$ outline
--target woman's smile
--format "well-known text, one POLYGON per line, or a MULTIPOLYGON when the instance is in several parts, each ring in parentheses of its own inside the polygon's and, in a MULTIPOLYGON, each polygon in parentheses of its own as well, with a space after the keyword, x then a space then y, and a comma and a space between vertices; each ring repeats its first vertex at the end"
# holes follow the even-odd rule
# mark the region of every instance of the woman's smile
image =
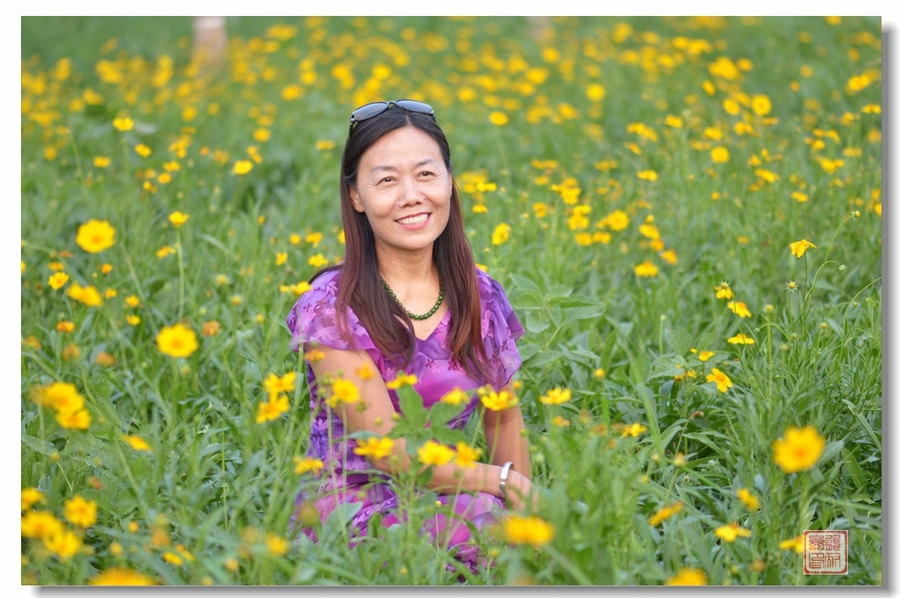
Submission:
POLYGON ((421 213, 398 219, 396 222, 405 228, 413 230, 422 228, 427 224, 430 217, 430 213, 421 213))

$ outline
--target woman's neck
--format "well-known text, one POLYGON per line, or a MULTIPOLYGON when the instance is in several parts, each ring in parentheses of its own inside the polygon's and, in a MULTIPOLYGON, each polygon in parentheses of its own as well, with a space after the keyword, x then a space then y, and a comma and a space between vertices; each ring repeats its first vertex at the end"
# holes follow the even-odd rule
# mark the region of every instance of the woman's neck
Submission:
POLYGON ((417 286, 426 285, 437 279, 437 268, 433 261, 433 248, 429 247, 418 252, 402 252, 385 248, 376 248, 378 267, 381 276, 393 287, 417 286))

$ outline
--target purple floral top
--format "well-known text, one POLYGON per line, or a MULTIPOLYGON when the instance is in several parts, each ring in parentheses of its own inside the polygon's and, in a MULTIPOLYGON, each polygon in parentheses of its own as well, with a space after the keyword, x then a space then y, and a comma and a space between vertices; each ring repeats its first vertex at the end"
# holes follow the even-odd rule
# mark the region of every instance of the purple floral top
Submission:
MULTIPOLYGON (((424 406, 427 410, 455 387, 471 393, 481 385, 490 384, 497 389, 507 384, 522 363, 515 342, 524 331, 511 306, 501 285, 477 268, 477 282, 481 297, 481 327, 484 346, 489 363, 490 379, 474 380, 462 368, 450 363, 449 328, 452 316, 449 311, 426 340, 417 339, 415 355, 405 372, 416 375, 418 381, 414 388, 422 396, 424 406)), ((348 307, 346 320, 350 338, 343 338, 338 327, 335 308, 341 271, 328 271, 313 281, 310 289, 299 298, 287 317, 287 325, 293 336, 290 346, 297 352, 304 343, 321 344, 340 350, 354 349, 367 351, 385 382, 393 380, 402 368, 379 350, 352 310, 348 307)), ((318 494, 327 490, 333 493, 360 487, 366 483, 371 466, 364 457, 355 455, 352 449, 357 446, 355 440, 342 440, 344 425, 335 412, 330 413, 332 446, 329 445, 327 408, 320 402, 320 408, 313 418, 308 455, 322 460, 326 464, 318 494)), ((449 424, 456 429, 464 427, 477 404, 474 400, 449 424)), ((311 409, 316 409, 317 384, 313 369, 307 365, 307 379, 310 387, 311 409)), ((335 504, 335 500, 317 504, 323 521, 335 504)), ((388 393, 396 411, 400 412, 398 395, 389 388, 388 393)))

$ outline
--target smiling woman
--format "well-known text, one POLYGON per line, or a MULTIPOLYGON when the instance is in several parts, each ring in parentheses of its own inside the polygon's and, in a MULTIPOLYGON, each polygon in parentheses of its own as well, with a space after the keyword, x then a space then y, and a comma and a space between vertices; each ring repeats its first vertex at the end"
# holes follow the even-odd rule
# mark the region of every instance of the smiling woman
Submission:
POLYGON ((512 399, 503 410, 486 409, 482 415, 491 463, 476 462, 477 452, 462 443, 454 449, 432 442, 419 449, 417 465, 407 453, 404 440, 387 438, 400 412, 398 386, 412 384, 428 410, 443 399, 466 405, 450 426, 461 430, 475 410, 474 391, 487 386, 514 399, 512 380, 521 363, 515 342, 524 332, 501 286, 476 267, 463 227, 459 195, 453 176, 448 143, 427 103, 405 100, 369 104, 354 111, 342 159, 341 206, 347 246, 342 264, 319 271, 287 317, 295 348, 306 352, 313 419, 308 458, 322 464, 320 478, 297 497, 298 523, 307 536, 317 539, 308 517, 313 506, 312 522, 325 519, 342 502, 362 503, 351 523, 351 537, 365 536, 370 518, 380 512, 385 527, 402 521, 389 474, 427 465, 433 469, 426 486, 438 493, 438 502, 455 505, 450 517, 440 516, 426 530, 446 547, 458 549, 455 556, 474 571, 479 561, 467 522, 479 528, 496 521, 506 505, 521 511, 534 504, 535 496, 530 479, 530 460, 521 411, 512 399), (346 434, 370 431, 374 436, 365 440, 347 439, 346 434))

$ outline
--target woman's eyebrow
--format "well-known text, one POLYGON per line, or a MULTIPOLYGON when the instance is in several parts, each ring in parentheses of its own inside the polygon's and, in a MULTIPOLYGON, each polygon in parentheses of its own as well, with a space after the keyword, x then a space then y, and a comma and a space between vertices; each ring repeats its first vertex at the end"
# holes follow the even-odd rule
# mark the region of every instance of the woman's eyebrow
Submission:
MULTIPOLYGON (((388 165, 375 165, 370 171, 371 174, 377 171, 397 171, 396 167, 388 165)), ((427 158, 413 165, 414 169, 428 164, 437 163, 433 158, 427 158)))

